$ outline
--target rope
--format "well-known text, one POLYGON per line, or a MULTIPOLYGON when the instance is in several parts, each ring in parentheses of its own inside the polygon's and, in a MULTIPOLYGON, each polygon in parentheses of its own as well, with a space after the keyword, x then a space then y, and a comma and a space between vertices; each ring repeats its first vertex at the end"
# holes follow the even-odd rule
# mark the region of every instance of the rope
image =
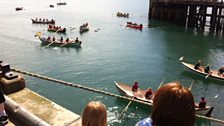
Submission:
POLYGON ((60 80, 52 78, 38 74, 33 73, 25 71, 24 71, 17 69, 13 69, 15 68, 11 69, 11 70, 16 72, 19 73, 34 77, 35 77, 46 80, 54 82, 65 85, 73 87, 81 88, 81 89, 90 91, 106 95, 109 95, 110 96, 119 98, 131 101, 133 101, 144 104, 152 106, 152 104, 147 102, 142 101, 135 99, 124 96, 119 95, 112 93, 101 90, 88 87, 82 85, 76 84, 69 82, 67 82, 60 80))
MULTIPOLYGON (((19 73, 27 75, 32 77, 36 77, 42 79, 54 82, 65 85, 73 87, 80 88, 84 90, 86 90, 98 93, 111 96, 113 97, 117 97, 118 98, 127 100, 132 101, 143 104, 152 106, 152 104, 147 102, 145 102, 135 99, 123 96, 108 92, 101 90, 88 87, 82 85, 76 84, 69 82, 67 82, 60 80, 52 78, 38 74, 33 73, 25 71, 18 69, 12 68, 11 70, 16 72, 19 73)), ((219 119, 210 117, 208 117, 196 114, 196 118, 197 117, 205 119, 216 122, 223 123, 224 125, 224 120, 219 119)))

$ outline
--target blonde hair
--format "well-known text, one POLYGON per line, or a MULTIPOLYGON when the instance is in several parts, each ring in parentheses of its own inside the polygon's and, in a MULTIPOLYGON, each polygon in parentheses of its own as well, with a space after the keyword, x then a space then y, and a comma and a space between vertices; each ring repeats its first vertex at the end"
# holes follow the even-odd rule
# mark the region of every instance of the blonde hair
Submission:
POLYGON ((100 102, 94 101, 90 101, 92 102, 89 102, 85 108, 84 107, 82 118, 82 126, 107 126, 107 114, 105 105, 100 102))

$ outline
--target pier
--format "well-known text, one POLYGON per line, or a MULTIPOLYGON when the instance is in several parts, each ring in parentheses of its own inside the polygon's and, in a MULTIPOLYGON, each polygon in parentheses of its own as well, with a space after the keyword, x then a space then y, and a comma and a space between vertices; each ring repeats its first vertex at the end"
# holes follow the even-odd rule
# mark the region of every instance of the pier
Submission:
POLYGON ((207 29, 212 33, 223 33, 224 31, 224 5, 223 0, 222 1, 212 0, 150 0, 149 5, 150 3, 148 17, 160 20, 172 22, 178 24, 184 25, 188 28, 194 28, 199 30, 204 31, 207 29))

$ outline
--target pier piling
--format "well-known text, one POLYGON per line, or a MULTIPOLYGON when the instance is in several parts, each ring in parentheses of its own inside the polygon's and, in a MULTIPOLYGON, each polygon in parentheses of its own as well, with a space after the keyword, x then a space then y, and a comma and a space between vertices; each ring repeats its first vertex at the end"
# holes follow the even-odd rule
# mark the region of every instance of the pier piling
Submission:
POLYGON ((199 30, 204 31, 207 29, 212 33, 217 33, 224 32, 224 5, 223 0, 219 1, 215 0, 150 0, 149 4, 149 11, 148 18, 152 18, 171 22, 178 24, 186 25, 189 28, 194 28, 199 30))

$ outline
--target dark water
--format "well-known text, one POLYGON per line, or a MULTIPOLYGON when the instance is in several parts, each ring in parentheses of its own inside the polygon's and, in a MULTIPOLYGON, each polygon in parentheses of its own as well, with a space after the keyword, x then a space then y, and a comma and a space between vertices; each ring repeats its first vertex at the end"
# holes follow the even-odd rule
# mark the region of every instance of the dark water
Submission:
MULTIPOLYGON (((197 102, 202 95, 207 98, 208 104, 215 107, 213 116, 220 119, 224 119, 224 82, 208 79, 191 72, 186 69, 179 63, 178 59, 183 55, 187 61, 194 62, 200 58, 204 63, 210 63, 212 68, 217 69, 224 64, 224 49, 223 38, 219 36, 214 36, 207 33, 201 34, 196 31, 190 30, 185 30, 184 27, 154 20, 148 20, 147 16, 148 12, 148 0, 96 0, 92 1, 88 0, 67 0, 67 6, 55 6, 55 8, 49 8, 49 4, 55 4, 59 1, 51 0, 46 1, 28 0, 18 1, 8 0, 6 1, 1 1, 0 14, 0 51, 0 59, 11 64, 12 67, 48 76, 70 82, 72 82, 118 94, 120 94, 112 82, 116 81, 131 84, 135 81, 139 81, 141 89, 145 89, 149 87, 156 89, 161 81, 165 78, 165 83, 178 80, 185 86, 189 87, 192 80, 195 80, 192 91, 197 102), (74 48, 59 48, 55 47, 43 48, 40 44, 38 39, 34 37, 35 32, 42 31, 45 36, 56 34, 46 32, 47 26, 32 24, 30 19, 37 17, 55 19, 57 25, 66 27, 68 31, 65 37, 73 38, 78 37, 83 41, 82 48, 78 49, 74 48), (145 26, 142 31, 126 28, 124 26, 127 21, 141 23, 145 26), (78 33, 78 27, 85 22, 88 22, 90 26, 90 31, 81 35, 78 33), (114 14, 119 11, 130 13, 130 19, 118 18, 114 14), (14 8, 18 6, 23 6, 25 10, 16 12, 14 8), (98 32, 93 31, 100 28, 98 32), (69 29, 74 26, 74 30, 69 29)), ((124 109, 128 102, 123 100, 112 97, 86 91, 26 76, 27 87, 72 111, 80 115, 83 108, 90 100, 99 100, 107 105, 110 125, 121 126, 130 126, 134 124, 139 120, 146 117, 150 114, 150 107, 133 102, 120 121, 116 121, 116 116, 124 109)), ((219 126, 222 124, 197 119, 197 126, 219 126)))

